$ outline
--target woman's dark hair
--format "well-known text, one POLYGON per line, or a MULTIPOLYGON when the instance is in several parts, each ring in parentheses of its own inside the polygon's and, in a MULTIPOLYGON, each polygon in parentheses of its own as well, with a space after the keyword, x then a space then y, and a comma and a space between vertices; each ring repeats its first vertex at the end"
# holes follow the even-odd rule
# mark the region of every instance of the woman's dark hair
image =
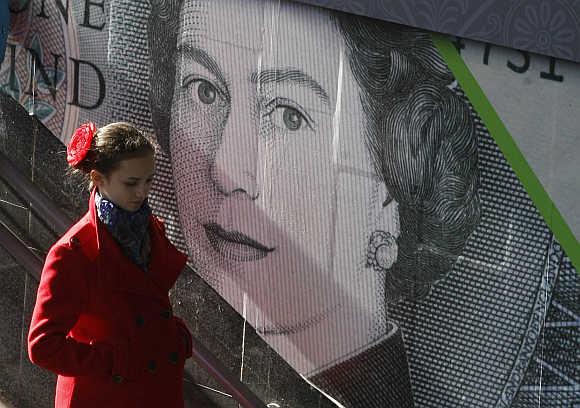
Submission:
MULTIPOLYGON (((429 34, 412 28, 337 12, 329 12, 345 40, 350 67, 359 85, 361 101, 368 120, 366 129, 361 129, 378 174, 399 206, 401 233, 397 240, 398 248, 397 260, 387 274, 385 285, 386 301, 391 302, 406 298, 418 298, 427 294, 432 284, 450 271, 479 219, 477 135, 473 115, 467 102, 454 83, 454 79, 432 42, 429 34)), ((170 114, 175 78, 175 58, 182 0, 152 0, 152 10, 149 21, 150 70, 151 80, 150 100, 153 122, 159 141, 168 154, 170 114)))
POLYGON ((120 162, 127 159, 144 156, 155 152, 155 142, 150 138, 146 136, 138 129, 129 123, 121 122, 115 122, 102 127, 97 130, 92 140, 90 148, 85 158, 70 170, 74 174, 81 174, 89 184, 89 189, 92 189, 92 183, 90 180, 90 174, 92 170, 96 170, 104 175, 108 175, 118 168, 120 162))

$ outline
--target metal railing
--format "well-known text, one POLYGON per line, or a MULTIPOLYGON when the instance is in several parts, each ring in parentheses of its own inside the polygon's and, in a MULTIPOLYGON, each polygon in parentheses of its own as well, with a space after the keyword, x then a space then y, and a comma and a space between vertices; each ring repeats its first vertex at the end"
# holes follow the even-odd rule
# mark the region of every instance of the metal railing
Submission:
MULTIPOLYGON (((4 154, 0 151, 0 178, 23 198, 26 202, 30 203, 33 213, 45 220, 48 224, 53 225, 58 235, 63 234, 72 224, 72 220, 44 193, 17 169, 4 154)), ((193 359, 202 367, 244 408, 267 407, 264 403, 244 384, 227 369, 199 340, 193 337, 193 359)), ((43 261, 4 224, 0 221, 0 243, 17 262, 39 282, 43 261)))
POLYGON ((17 168, 1 151, 0 153, 0 178, 14 190, 18 192, 18 194, 25 202, 30 203, 32 211, 38 215, 49 224, 53 226, 57 235, 61 235, 71 226, 72 222, 69 218, 49 197, 36 187, 30 179, 22 174, 17 168))
POLYGON ((10 255, 14 259, 39 283, 40 275, 43 265, 43 260, 31 251, 26 244, 21 241, 14 232, 9 229, 1 220, 0 223, 0 246, 4 248, 10 255))

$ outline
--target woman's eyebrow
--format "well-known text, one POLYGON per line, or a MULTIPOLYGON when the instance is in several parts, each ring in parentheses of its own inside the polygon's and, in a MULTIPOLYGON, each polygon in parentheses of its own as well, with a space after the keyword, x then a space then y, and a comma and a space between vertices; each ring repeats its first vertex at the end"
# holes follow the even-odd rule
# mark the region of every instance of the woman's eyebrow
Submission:
POLYGON ((329 105, 329 98, 327 93, 321 85, 309 75, 298 69, 266 69, 258 72, 255 72, 250 75, 250 82, 257 84, 268 83, 275 82, 273 83, 291 82, 301 86, 305 86, 314 91, 316 95, 320 97, 325 104, 329 105))
POLYGON ((138 181, 142 179, 148 179, 154 177, 155 173, 153 173, 146 177, 139 177, 131 176, 126 179, 126 181, 138 181))
POLYGON ((223 84, 227 84, 219 65, 213 57, 209 55, 206 51, 200 48, 191 46, 186 44, 180 44, 177 49, 177 53, 182 56, 199 64, 205 68, 210 72, 223 84))

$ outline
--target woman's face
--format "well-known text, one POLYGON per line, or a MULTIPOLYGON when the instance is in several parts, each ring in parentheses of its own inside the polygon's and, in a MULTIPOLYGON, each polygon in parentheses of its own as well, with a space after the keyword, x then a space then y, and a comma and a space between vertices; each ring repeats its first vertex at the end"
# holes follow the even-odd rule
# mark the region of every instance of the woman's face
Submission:
POLYGON ((365 120, 356 85, 344 51, 343 40, 329 16, 319 10, 289 3, 232 0, 227 2, 203 1, 186 1, 181 14, 171 126, 170 148, 178 206, 184 235, 193 260, 200 274, 217 288, 235 307, 240 307, 243 292, 262 314, 255 317, 255 326, 267 335, 283 335, 301 331, 327 318, 337 307, 360 311, 361 320, 378 297, 382 302, 382 284, 373 270, 365 267, 367 241, 381 215, 377 210, 384 200, 364 143, 365 120))
POLYGON ((155 172, 155 161, 153 153, 147 153, 142 156, 121 160, 115 168, 107 174, 103 174, 94 169, 91 173, 91 176, 95 185, 103 196, 125 210, 130 212, 138 210, 148 196, 155 172))

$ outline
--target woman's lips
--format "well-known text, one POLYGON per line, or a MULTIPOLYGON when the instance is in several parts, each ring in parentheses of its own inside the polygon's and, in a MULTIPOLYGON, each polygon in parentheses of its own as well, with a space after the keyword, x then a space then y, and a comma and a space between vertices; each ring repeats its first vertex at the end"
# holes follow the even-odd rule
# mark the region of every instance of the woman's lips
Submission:
POLYGON ((276 248, 269 248, 265 246, 257 241, 238 231, 230 231, 226 230, 216 223, 209 223, 203 225, 207 237, 214 250, 230 260, 243 262, 259 260, 267 256, 271 252, 276 248))

